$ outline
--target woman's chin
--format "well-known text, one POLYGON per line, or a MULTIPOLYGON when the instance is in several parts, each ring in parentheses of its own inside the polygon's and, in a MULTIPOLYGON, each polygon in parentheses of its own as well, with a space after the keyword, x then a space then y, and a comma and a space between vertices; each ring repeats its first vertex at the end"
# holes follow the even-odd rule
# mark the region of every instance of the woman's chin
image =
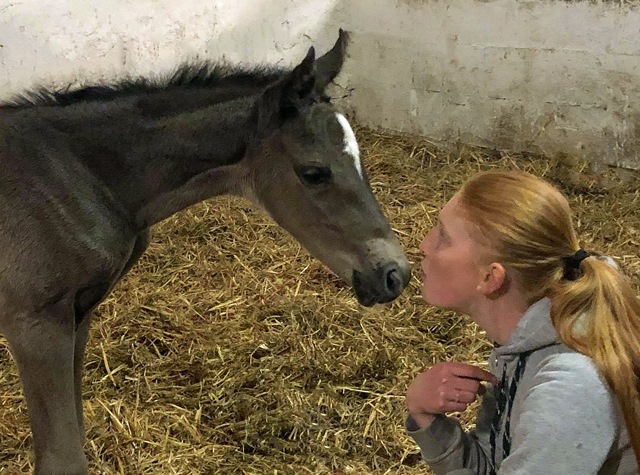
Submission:
POLYGON ((434 305, 432 302, 433 300, 431 295, 429 295, 429 292, 424 283, 423 286, 421 289, 421 294, 422 298, 426 303, 430 305, 434 305))
POLYGON ((448 302, 444 299, 441 298, 441 296, 435 295, 429 290, 425 284, 421 289, 421 296, 424 302, 431 306, 439 308, 449 308, 448 302))

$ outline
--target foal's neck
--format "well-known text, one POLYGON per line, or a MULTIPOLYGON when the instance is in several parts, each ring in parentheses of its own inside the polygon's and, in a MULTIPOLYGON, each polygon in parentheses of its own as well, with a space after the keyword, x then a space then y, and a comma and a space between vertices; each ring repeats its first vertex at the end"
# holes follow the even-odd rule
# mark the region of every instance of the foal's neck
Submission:
POLYGON ((245 98, 215 105, 196 111, 156 120, 144 132, 149 134, 149 144, 140 144, 140 150, 129 153, 130 160, 142 162, 143 168, 141 178, 145 180, 144 190, 138 196, 139 202, 136 220, 147 225, 153 224, 187 207, 216 195, 238 192, 240 178, 239 169, 236 165, 248 153, 255 142, 257 115, 254 108, 255 100, 245 98))
POLYGON ((235 164, 241 160, 254 142, 256 116, 255 105, 257 96, 248 96, 211 105, 202 109, 174 114, 165 114, 155 117, 143 112, 135 100, 62 108, 52 121, 69 139, 67 143, 74 155, 84 163, 122 204, 129 213, 134 223, 142 229, 150 226, 189 206, 213 196, 238 191, 239 169, 235 164))

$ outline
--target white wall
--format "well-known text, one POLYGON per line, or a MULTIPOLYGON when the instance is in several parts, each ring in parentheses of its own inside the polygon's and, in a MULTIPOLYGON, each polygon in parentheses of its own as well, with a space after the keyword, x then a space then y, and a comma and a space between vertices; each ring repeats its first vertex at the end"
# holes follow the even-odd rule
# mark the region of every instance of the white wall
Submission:
POLYGON ((537 150, 552 154, 563 150, 603 162, 640 168, 640 10, 610 2, 535 0, 230 0, 219 1, 169 0, 22 0, 0 0, 0 99, 36 84, 64 85, 77 80, 113 79, 125 76, 168 71, 185 59, 206 58, 289 64, 302 58, 311 43, 322 53, 336 40, 338 26, 352 32, 350 58, 338 82, 352 91, 346 102, 362 124, 416 133, 444 143, 464 142, 506 149, 537 150))
POLYGON ((65 85, 76 80, 109 80, 126 76, 168 71, 187 59, 226 59, 232 61, 260 62, 287 64, 303 58, 312 43, 322 50, 329 48, 337 38, 340 15, 345 9, 341 0, 101 0, 0 0, 0 99, 36 84, 65 85), (327 31, 329 24, 337 25, 327 31))
POLYGON ((351 28, 354 33, 354 64, 350 71, 350 80, 355 88, 350 102, 362 123, 422 134, 437 140, 477 144, 506 149, 542 150, 550 155, 563 150, 587 158, 630 167, 640 167, 640 9, 621 6, 616 2, 532 0, 353 0, 351 7, 351 28))

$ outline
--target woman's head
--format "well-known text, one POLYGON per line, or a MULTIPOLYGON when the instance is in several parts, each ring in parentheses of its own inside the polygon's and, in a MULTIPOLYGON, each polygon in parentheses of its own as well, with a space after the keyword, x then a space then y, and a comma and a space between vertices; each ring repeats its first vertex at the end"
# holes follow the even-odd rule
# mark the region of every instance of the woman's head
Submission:
POLYGON ((518 172, 501 173, 492 172, 479 174, 470 179, 440 212, 437 223, 419 247, 425 256, 422 267, 423 297, 430 304, 469 313, 475 299, 492 298, 503 294, 507 286, 516 286, 528 300, 536 300, 545 294, 541 282, 556 280, 562 268, 562 256, 571 255, 577 248, 577 239, 571 224, 570 210, 566 200, 555 188, 532 175, 518 172))
POLYGON ((516 285, 529 304, 543 297, 550 297, 552 320, 564 343, 576 350, 591 357, 618 397, 622 407, 637 457, 640 461, 640 304, 627 278, 608 263, 592 258, 581 260, 577 272, 567 273, 566 261, 580 249, 567 200, 558 190, 543 180, 525 172, 485 172, 473 176, 442 210, 439 223, 420 245, 425 257, 423 264, 423 297, 428 303, 463 311, 476 299, 500 296, 505 286, 516 285))

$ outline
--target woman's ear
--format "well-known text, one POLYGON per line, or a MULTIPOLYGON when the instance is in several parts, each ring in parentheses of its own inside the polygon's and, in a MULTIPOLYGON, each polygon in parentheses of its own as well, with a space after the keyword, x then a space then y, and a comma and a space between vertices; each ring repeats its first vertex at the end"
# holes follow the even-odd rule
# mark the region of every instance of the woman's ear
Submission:
POLYGON ((484 267, 481 282, 477 285, 477 290, 487 297, 498 293, 502 294, 502 290, 507 286, 508 282, 506 270, 501 264, 494 262, 484 267))

